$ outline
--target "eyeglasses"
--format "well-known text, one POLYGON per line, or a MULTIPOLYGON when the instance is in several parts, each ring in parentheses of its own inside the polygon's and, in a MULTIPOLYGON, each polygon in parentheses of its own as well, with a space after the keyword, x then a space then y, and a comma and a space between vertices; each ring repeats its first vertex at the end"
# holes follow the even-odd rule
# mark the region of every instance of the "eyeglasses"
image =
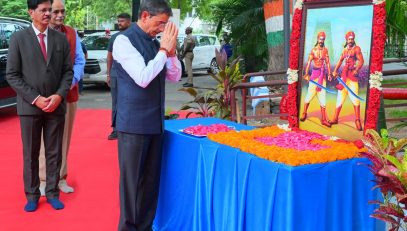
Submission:
POLYGON ((53 10, 52 13, 55 14, 60 14, 58 13, 64 14, 65 13, 65 9, 60 9, 62 10, 53 10))
POLYGON ((164 21, 152 19, 154 16, 157 16, 155 15, 150 15, 149 18, 153 20, 152 21, 157 24, 158 24, 159 27, 165 27, 168 22, 169 21, 164 21))
POLYGON ((165 27, 168 22, 169 21, 165 21, 151 20, 157 24, 159 25, 157 26, 159 26, 162 27, 160 26, 165 27))
POLYGON ((42 9, 38 9, 36 10, 42 14, 44 14, 48 12, 51 13, 52 12, 52 8, 44 8, 42 9))

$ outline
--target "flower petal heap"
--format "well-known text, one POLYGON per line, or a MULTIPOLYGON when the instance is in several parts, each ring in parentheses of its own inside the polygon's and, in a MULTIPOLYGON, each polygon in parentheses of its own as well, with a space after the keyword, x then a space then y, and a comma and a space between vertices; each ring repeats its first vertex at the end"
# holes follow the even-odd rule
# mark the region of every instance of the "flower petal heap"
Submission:
POLYGON ((250 153, 265 159, 293 166, 296 166, 308 164, 323 163, 352 158, 359 156, 359 152, 366 151, 364 148, 360 149, 352 142, 341 140, 333 140, 328 137, 315 133, 298 130, 288 132, 281 129, 276 126, 271 127, 237 132, 238 131, 221 132, 214 134, 209 134, 208 138, 216 142, 237 148, 245 152, 250 153))
POLYGON ((226 132, 234 129, 231 128, 224 124, 218 124, 206 125, 202 125, 198 124, 200 125, 191 126, 184 129, 182 131, 185 133, 198 136, 205 136, 211 133, 226 132))

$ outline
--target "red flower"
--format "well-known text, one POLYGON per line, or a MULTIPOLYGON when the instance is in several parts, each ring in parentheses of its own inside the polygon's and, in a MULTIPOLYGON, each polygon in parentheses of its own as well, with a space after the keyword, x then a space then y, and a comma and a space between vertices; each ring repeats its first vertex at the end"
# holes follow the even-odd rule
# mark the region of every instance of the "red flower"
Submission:
POLYGON ((375 88, 371 88, 373 89, 370 89, 368 105, 367 106, 366 121, 365 126, 365 130, 370 129, 376 129, 376 126, 378 117, 378 113, 380 105, 380 101, 381 91, 375 88))
POLYGON ((298 9, 296 9, 294 15, 292 25, 292 30, 290 40, 290 49, 289 66, 291 69, 296 70, 298 69, 298 64, 300 48, 301 27, 302 23, 302 10, 298 9))
POLYGON ((379 5, 375 5, 374 8, 374 17, 375 15, 373 22, 373 34, 372 49, 371 57, 370 72, 373 73, 376 71, 382 71, 383 61, 384 50, 384 46, 386 38, 386 33, 385 35, 386 27, 385 23, 386 15, 385 4, 381 4, 379 5))
POLYGON ((289 115, 288 119, 289 125, 291 128, 298 127, 298 118, 297 99, 297 82, 291 84, 289 84, 288 89, 287 101, 288 111, 288 115, 289 115))
POLYGON ((357 148, 361 149, 364 148, 364 144, 362 140, 357 140, 353 142, 357 148))

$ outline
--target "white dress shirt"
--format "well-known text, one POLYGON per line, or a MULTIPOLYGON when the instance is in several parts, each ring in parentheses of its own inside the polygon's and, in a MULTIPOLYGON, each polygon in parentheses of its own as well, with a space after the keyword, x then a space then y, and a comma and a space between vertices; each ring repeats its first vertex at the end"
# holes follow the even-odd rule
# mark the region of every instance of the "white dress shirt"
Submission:
POLYGON ((167 58, 165 51, 159 51, 154 59, 150 60, 146 66, 143 56, 140 53, 131 43, 127 37, 123 35, 118 35, 114 42, 113 47, 113 59, 120 63, 123 68, 135 82, 138 85, 143 88, 146 88, 149 84, 163 69, 164 65, 165 65, 167 69, 166 74, 166 79, 173 82, 178 82, 181 77, 181 73, 182 71, 180 62, 176 56, 167 58))
MULTIPOLYGON (((33 23, 32 22, 32 26, 33 28, 38 41, 40 44, 40 39, 38 35, 42 33, 35 27, 33 23)), ((47 51, 48 49, 47 48, 48 32, 48 26, 45 31, 41 34, 45 34, 45 39, 44 39, 46 50, 47 51)))
MULTIPOLYGON (((45 31, 41 34, 44 34, 45 36, 44 40, 46 51, 49 49, 47 49, 48 33, 48 26, 45 31)), ((40 44, 40 39, 38 35, 42 33, 35 27, 33 23, 32 22, 32 27, 34 31, 38 41, 40 44)), ((40 96, 39 94, 33 101, 31 104, 34 105, 36 101, 40 96)))

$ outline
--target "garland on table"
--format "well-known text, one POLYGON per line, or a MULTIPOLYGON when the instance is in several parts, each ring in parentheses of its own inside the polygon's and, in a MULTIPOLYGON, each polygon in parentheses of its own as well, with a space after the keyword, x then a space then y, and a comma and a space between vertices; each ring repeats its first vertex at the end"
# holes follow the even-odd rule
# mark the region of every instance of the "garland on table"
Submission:
POLYGON ((324 163, 358 157, 360 152, 366 151, 364 148, 360 150, 356 144, 342 140, 335 140, 325 136, 316 133, 304 131, 287 131, 276 126, 245 131, 238 131, 221 132, 214 134, 209 134, 208 138, 216 142, 237 148, 245 152, 250 153, 262 158, 292 166, 296 166, 308 164, 324 163))
MULTIPOLYGON (((376 129, 380 104, 380 97, 382 93, 381 88, 381 83, 378 83, 383 79, 376 77, 382 75, 383 58, 386 35, 385 21, 386 17, 385 0, 372 0, 374 7, 373 34, 370 70, 370 78, 374 77, 373 82, 369 81, 370 84, 374 83, 370 88, 366 115, 367 113, 364 129, 376 129)), ((303 8, 303 4, 307 0, 296 0, 294 15, 292 25, 292 31, 290 41, 290 56, 288 73, 294 72, 298 72, 300 47, 301 32, 303 8)), ((292 128, 298 128, 299 125, 298 120, 298 110, 297 106, 298 90, 298 77, 297 81, 293 81, 293 78, 289 77, 288 80, 288 92, 287 96, 288 118, 289 126, 292 128)))

